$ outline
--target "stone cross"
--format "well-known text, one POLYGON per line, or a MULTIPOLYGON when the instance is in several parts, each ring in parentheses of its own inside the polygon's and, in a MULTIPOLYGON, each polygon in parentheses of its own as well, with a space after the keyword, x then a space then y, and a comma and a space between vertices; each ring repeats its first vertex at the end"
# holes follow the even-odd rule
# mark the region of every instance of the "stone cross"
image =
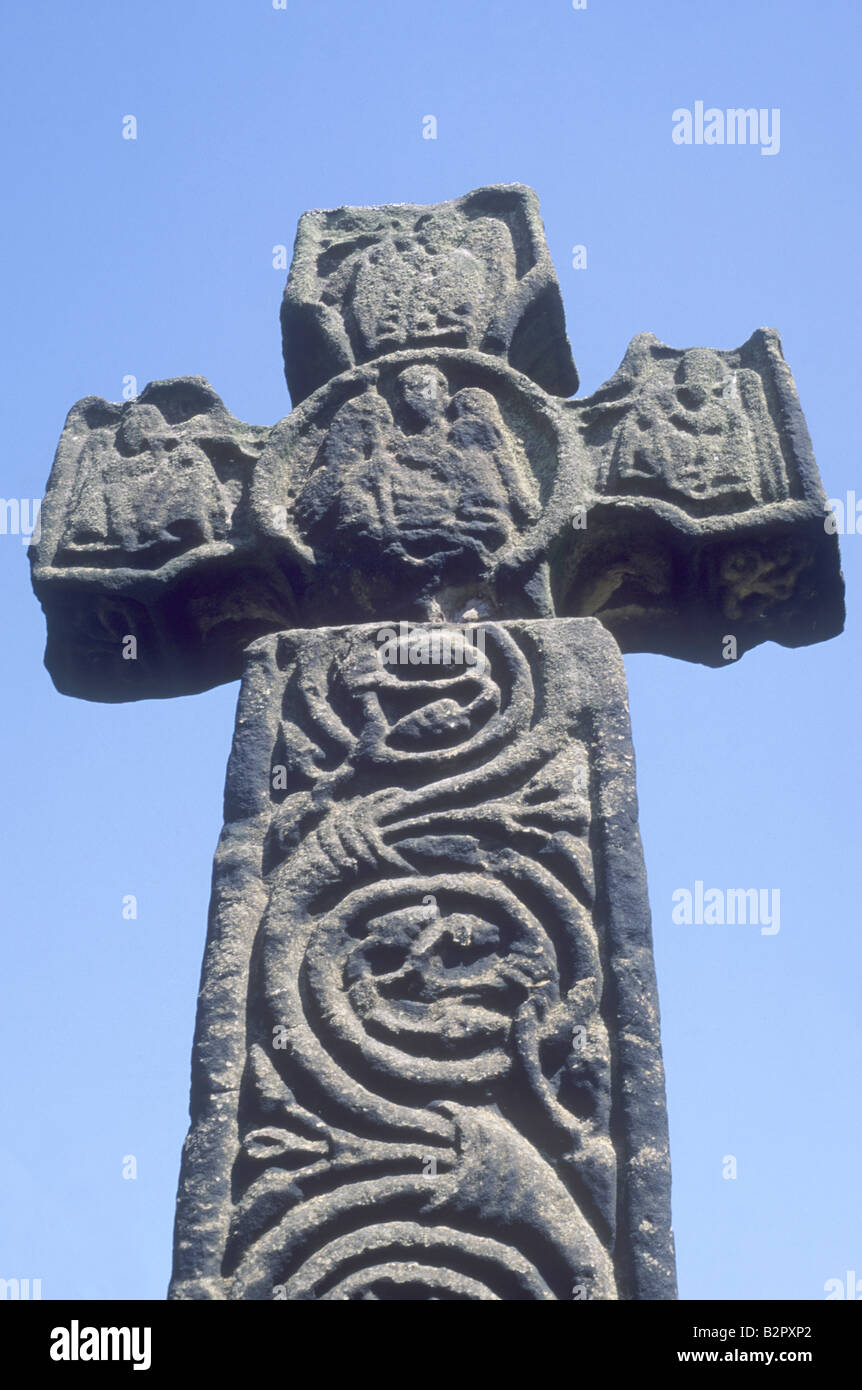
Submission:
POLYGON ((837 544, 793 382, 774 331, 758 330, 739 350, 673 349, 642 333, 605 386, 580 401, 559 291, 533 191, 511 184, 480 189, 450 203, 311 211, 301 218, 282 310, 286 377, 295 408, 271 429, 238 422, 202 377, 155 382, 123 405, 90 396, 73 406, 61 438, 32 555, 34 585, 48 620, 46 663, 60 692, 108 702, 191 693, 242 676, 198 1008, 191 1105, 178 1200, 172 1297, 180 1299, 490 1300, 663 1299, 675 1297, 665 1102, 648 905, 640 844, 622 652, 652 651, 722 667, 765 639, 800 646, 841 631, 843 603, 837 544))

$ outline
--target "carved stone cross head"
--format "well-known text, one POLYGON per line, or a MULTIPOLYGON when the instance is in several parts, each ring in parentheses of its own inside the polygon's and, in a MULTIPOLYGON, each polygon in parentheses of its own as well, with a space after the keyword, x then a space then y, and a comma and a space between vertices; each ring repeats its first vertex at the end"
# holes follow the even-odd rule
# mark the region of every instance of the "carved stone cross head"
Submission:
POLYGON ((449 203, 309 212, 301 221, 281 318, 293 412, 269 429, 237 421, 202 377, 152 383, 125 405, 90 397, 72 407, 61 438, 32 555, 34 585, 48 617, 47 665, 60 691, 102 701, 186 694, 243 675, 211 904, 193 1060, 192 1114, 178 1197, 172 1297, 185 1299, 390 1300, 666 1299, 675 1295, 666 1120, 655 979, 621 650, 662 652, 718 666, 767 638, 794 646, 833 636, 844 621, 838 548, 794 386, 775 332, 760 329, 738 350, 671 349, 647 333, 634 338, 616 375, 587 399, 567 399, 578 383, 534 193, 517 185, 481 189, 449 203))
POLYGON ((482 189, 446 204, 342 209, 302 217, 282 311, 286 372, 296 409, 271 429, 238 422, 201 377, 154 383, 124 405, 86 397, 68 414, 47 492, 32 576, 49 621, 47 663, 60 690, 93 699, 118 700, 191 692, 240 675, 243 649, 255 637, 287 627, 378 620, 597 616, 626 651, 656 651, 721 666, 728 634, 738 655, 765 639, 796 646, 835 635, 844 620, 837 540, 824 529, 827 506, 792 379, 775 332, 759 329, 739 350, 671 349, 647 333, 634 338, 616 375, 587 399, 564 399, 578 384, 534 192, 512 184, 482 189), (137 635, 137 659, 123 659, 122 637, 137 635))

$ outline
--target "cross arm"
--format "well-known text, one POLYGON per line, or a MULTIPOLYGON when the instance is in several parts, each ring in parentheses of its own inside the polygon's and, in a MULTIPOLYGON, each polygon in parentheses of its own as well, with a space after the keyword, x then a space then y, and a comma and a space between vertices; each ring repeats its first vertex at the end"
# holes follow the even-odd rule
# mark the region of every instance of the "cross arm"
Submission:
POLYGON ((242 649, 258 635, 290 624, 302 584, 301 566, 292 568, 283 550, 276 566, 258 537, 249 506, 251 474, 270 431, 235 419, 202 376, 152 382, 133 400, 116 404, 94 396, 78 401, 69 413, 59 443, 30 557, 34 588, 46 614, 48 634, 45 662, 57 687, 63 693, 109 702, 192 693, 240 676, 242 649))
POLYGON ((551 566, 556 611, 565 616, 598 616, 626 651, 652 651, 718 666, 767 639, 792 647, 827 639, 843 630, 843 588, 837 538, 828 528, 829 510, 794 383, 775 330, 759 329, 738 350, 671 349, 649 333, 634 338, 617 373, 591 396, 565 405, 570 427, 579 439, 580 478, 570 478, 566 525, 558 533, 551 566))

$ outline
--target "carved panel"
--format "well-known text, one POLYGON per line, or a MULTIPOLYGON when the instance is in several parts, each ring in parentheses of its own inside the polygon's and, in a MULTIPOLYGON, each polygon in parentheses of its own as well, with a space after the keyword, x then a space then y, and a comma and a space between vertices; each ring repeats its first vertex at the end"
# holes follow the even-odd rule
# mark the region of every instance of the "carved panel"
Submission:
POLYGON ((297 571, 272 567, 256 541, 249 507, 252 472, 269 431, 235 419, 203 377, 150 382, 136 398, 122 404, 88 396, 70 411, 59 443, 40 518, 40 532, 30 550, 34 587, 49 620, 46 662, 59 689, 86 698, 117 701, 194 692, 241 674, 242 650, 249 640, 295 620, 297 571), (135 646, 131 656, 126 638, 134 638, 135 646))
POLYGON ((118 567, 152 570, 193 549, 245 536, 248 530, 247 502, 251 470, 269 431, 235 420, 203 377, 149 383, 135 399, 117 404, 92 396, 77 403, 68 417, 59 446, 52 486, 51 520, 40 556, 41 562, 93 568, 118 567))
POLYGON ((577 464, 569 455, 579 441, 564 425, 560 406, 524 377, 480 354, 444 350, 395 354, 334 379, 273 429, 256 472, 252 501, 261 536, 287 547, 288 559, 301 554, 316 573, 315 620, 381 617, 459 616, 471 608, 479 615, 551 615, 549 591, 537 582, 558 509, 557 481, 577 475, 577 464))
POLYGON ((599 616, 626 651, 658 651, 719 666, 726 664, 725 636, 734 636, 737 655, 767 639, 796 646, 833 636, 843 624, 843 594, 837 540, 825 527, 828 508, 791 374, 775 331, 762 329, 737 350, 671 349, 649 333, 634 338, 616 375, 590 397, 564 406, 566 417, 582 439, 581 479, 568 485, 570 522, 557 537, 551 575, 557 612, 599 616))
POLYGON ((594 486, 602 494, 649 496, 668 500, 696 515, 727 513, 803 495, 799 469, 780 432, 776 393, 767 346, 758 336, 736 352, 706 348, 670 349, 649 333, 634 338, 617 373, 594 396, 579 404, 587 441, 596 445, 594 486))
POLYGON ((349 367, 392 352, 429 347, 473 349, 504 357, 551 392, 567 396, 577 388, 577 377, 565 332, 562 302, 533 191, 517 184, 482 188, 454 201, 430 205, 399 204, 307 212, 300 221, 282 312, 286 377, 294 404, 349 367))
POLYGON ((286 633, 254 644, 244 685, 227 795, 228 821, 219 853, 196 1048, 195 1105, 180 1194, 174 1296, 304 1300, 553 1300, 672 1296, 662 1079, 646 897, 638 840, 622 668, 611 638, 589 620, 286 633))

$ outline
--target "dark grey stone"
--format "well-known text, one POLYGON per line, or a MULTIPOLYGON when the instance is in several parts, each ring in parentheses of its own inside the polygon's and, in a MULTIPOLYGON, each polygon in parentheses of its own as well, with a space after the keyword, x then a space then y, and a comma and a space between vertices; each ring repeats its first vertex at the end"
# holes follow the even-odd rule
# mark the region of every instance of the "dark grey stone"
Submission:
POLYGON ((244 674, 218 852, 193 1064, 192 1115, 178 1200, 174 1298, 559 1300, 674 1297, 667 1146, 657 1007, 620 650, 661 652, 720 667, 765 639, 800 646, 840 632, 844 613, 838 546, 790 372, 775 332, 760 329, 739 350, 671 349, 648 334, 634 339, 617 374, 587 400, 564 400, 577 384, 535 194, 511 184, 426 208, 410 205, 305 214, 284 301, 285 365, 297 409, 269 430, 237 421, 201 377, 154 383, 125 406, 90 397, 72 408, 60 441, 31 562, 48 625, 47 665, 59 690, 106 702, 195 692, 244 674))
POLYGON ((559 1300, 672 1297, 674 1290, 663 1072, 623 667, 615 642, 594 619, 411 627, 406 634, 374 626, 291 632, 259 640, 249 650, 226 789, 226 823, 219 846, 195 1045, 192 1117, 180 1189, 172 1296, 182 1298, 559 1300))
POLYGON ((292 602, 283 575, 269 565, 251 522, 249 498, 253 469, 269 431, 235 419, 203 377, 149 383, 136 398, 121 404, 90 396, 76 403, 66 418, 40 516, 40 535, 30 549, 34 587, 48 618, 46 663, 58 689, 67 694, 106 702, 193 693, 241 675, 243 648, 258 635, 284 624, 292 602), (138 646, 134 660, 124 656, 124 637, 134 635, 138 646))
POLYGON ((504 358, 549 391, 566 397, 577 389, 578 379, 565 331, 563 305, 534 190, 520 184, 483 187, 455 200, 432 205, 398 204, 307 212, 300 220, 282 311, 285 374, 294 405, 349 367, 397 351, 419 347, 473 349, 504 358))
POLYGON ((557 494, 560 479, 573 477, 578 441, 558 403, 527 379, 487 355, 446 349, 397 353, 346 373, 324 386, 273 429, 255 473, 252 500, 260 536, 280 557, 283 571, 303 562, 315 581, 305 622, 386 621, 394 613, 407 618, 458 618, 467 610, 482 616, 553 616, 546 557, 565 504, 557 494))
POLYGON ((48 487, 32 577, 48 619, 47 665, 62 692, 108 701, 191 693, 240 676, 244 646, 259 635, 293 626, 410 618, 597 616, 627 651, 651 651, 726 666, 725 637, 734 637, 737 657, 767 639, 797 647, 841 632, 844 610, 837 536, 826 529, 828 506, 790 372, 774 331, 760 330, 738 351, 671 350, 647 334, 634 340, 618 373, 588 399, 561 403, 494 356, 451 348, 391 353, 330 380, 271 430, 238 422, 201 377, 152 384, 125 406, 87 397, 70 411, 48 487), (123 659, 121 638, 138 634, 138 660, 123 659))
POLYGON ((830 638, 843 629, 844 608, 837 536, 827 531, 828 506, 793 380, 775 330, 759 329, 738 350, 670 349, 649 333, 634 338, 617 373, 589 398, 566 405, 583 441, 585 525, 558 552, 553 579, 557 612, 598 616, 626 651, 653 651, 719 666, 728 664, 722 649, 726 633, 735 637, 738 655, 768 639, 792 647, 830 638))

